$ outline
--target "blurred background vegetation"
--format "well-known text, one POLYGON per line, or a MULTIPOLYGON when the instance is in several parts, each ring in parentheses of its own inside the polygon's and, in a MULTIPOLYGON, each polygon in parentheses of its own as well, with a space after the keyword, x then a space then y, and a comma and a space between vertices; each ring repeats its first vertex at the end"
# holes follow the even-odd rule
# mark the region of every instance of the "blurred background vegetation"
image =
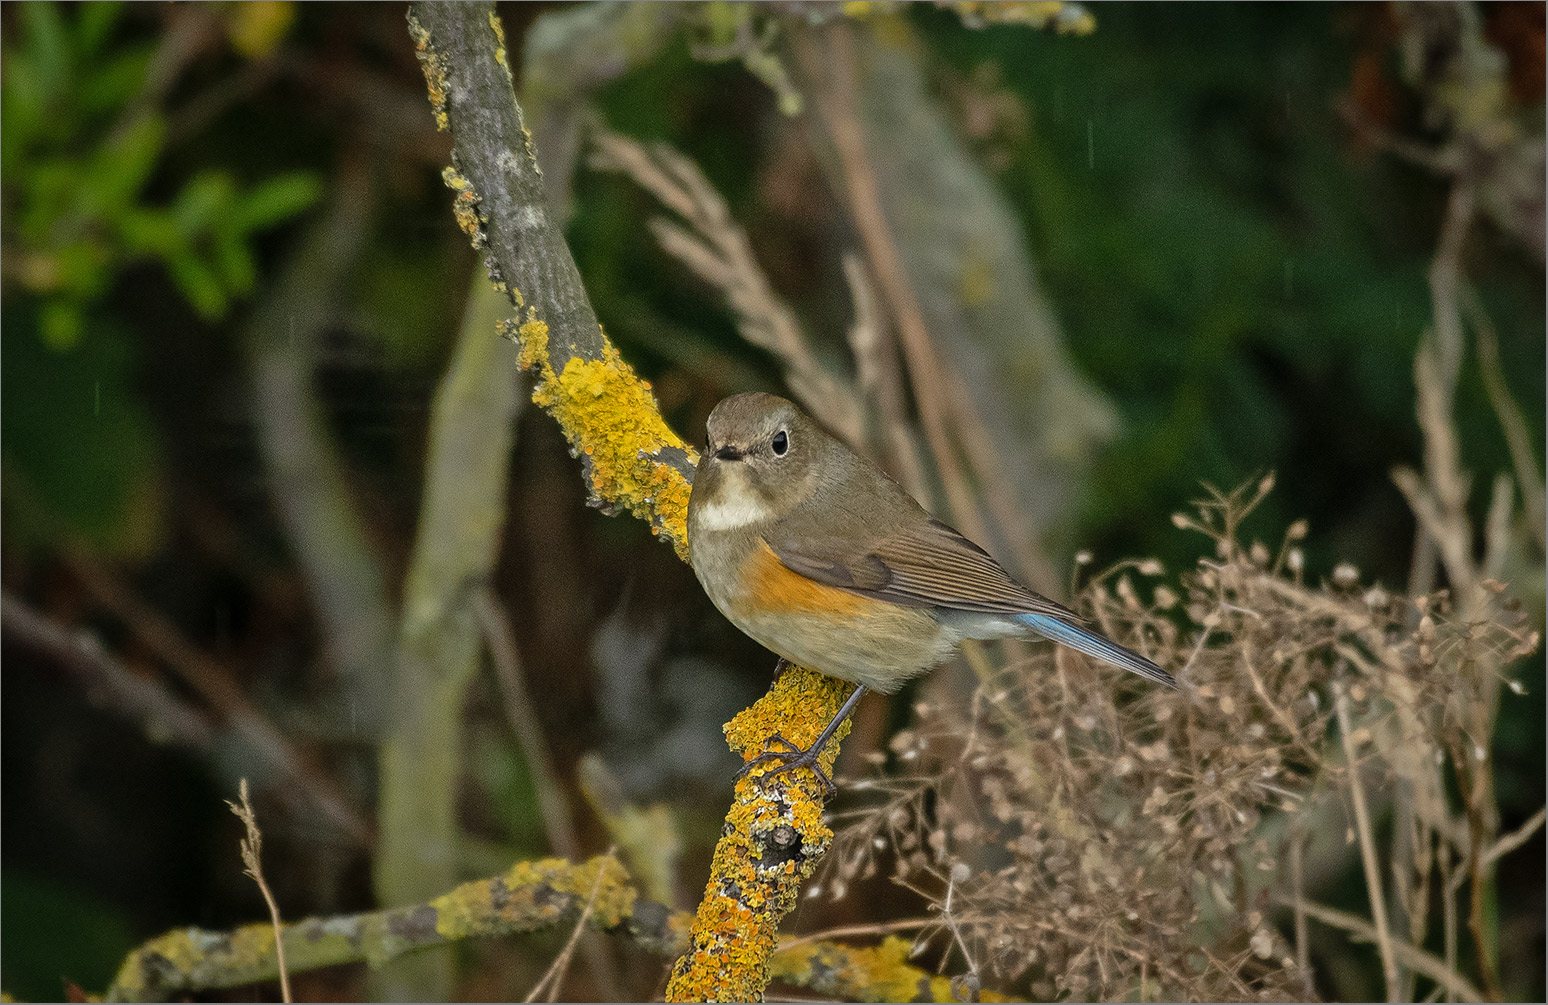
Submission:
MULTIPOLYGON (((4 861, 4 990, 23 998, 58 998, 67 982, 100 991, 127 949, 172 925, 227 927, 263 916, 235 853, 239 825, 223 806, 243 775, 254 781, 270 879, 287 918, 373 905, 368 833, 375 793, 371 673, 385 670, 422 499, 432 396, 483 280, 441 180, 450 142, 435 130, 400 5, 6 3, 0 11, 3 205, 4 861), (308 484, 349 519, 319 527, 292 490, 308 484)), ((1325 577, 1341 561, 1398 593, 1415 588, 1415 521, 1390 471, 1423 462, 1412 364, 1432 317, 1430 273, 1452 186, 1424 155, 1466 131, 1436 109, 1455 82, 1428 80, 1446 46, 1415 52, 1413 13, 1388 5, 1101 5, 1091 34, 1032 31, 922 5, 862 22, 896 57, 873 68, 894 82, 859 101, 896 172, 880 179, 937 343, 971 384, 998 447, 1025 442, 1038 461, 999 461, 1032 529, 996 525, 996 544, 1049 591, 1067 590, 1078 551, 1102 567, 1131 556, 1187 568, 1202 546, 1169 518, 1202 490, 1278 473, 1251 531, 1271 541, 1304 517, 1307 577, 1325 577), (983 241, 952 260, 1024 261, 1011 293, 962 265, 951 285, 929 271, 946 226, 983 241), (1054 381, 1069 407, 1051 415, 1017 391, 1054 381), (1042 434, 1079 417, 1063 441, 1042 434)), ((631 803, 667 803, 683 841, 675 900, 693 903, 731 786, 719 725, 763 691, 773 661, 718 618, 686 568, 639 523, 588 510, 576 465, 548 417, 528 408, 518 416, 494 588, 513 623, 538 735, 571 806, 579 852, 609 844, 575 781, 582 757, 597 753, 631 803)), ((521 56, 605 9, 502 4, 519 93, 540 122, 569 119, 681 151, 719 192, 824 365, 840 367, 853 309, 843 258, 860 245, 826 149, 808 140, 800 56, 778 59, 773 16, 724 3, 648 18, 587 54, 590 79, 523 78, 521 56)), ((784 387, 776 356, 745 342, 720 297, 656 244, 657 202, 623 172, 594 169, 562 133, 536 133, 597 316, 689 443, 725 393, 784 387)), ((1483 181, 1461 256, 1468 315, 1496 332, 1499 366, 1540 472, 1544 435, 1543 6, 1502 2, 1468 9, 1504 89, 1489 114, 1523 126, 1503 170, 1483 181)), ((484 671, 466 693, 457 873, 473 877, 556 849, 536 802, 530 749, 513 741, 499 681, 484 671)), ((1528 695, 1504 700, 1493 744, 1502 830, 1521 825, 1544 803, 1543 658, 1516 672, 1528 695)), ((1496 909, 1504 995, 1530 1001, 1544 994, 1542 834, 1504 872, 1496 909)), ((1518 468, 1477 354, 1466 353, 1455 381, 1455 425, 1481 520, 1490 478, 1518 468)), ((469 947, 460 996, 523 994, 558 944, 530 938, 498 952, 469 947)), ((1368 947, 1319 945, 1319 994, 1358 998, 1376 969, 1368 947)), ((309 976, 308 997, 365 995, 362 969, 309 976)), ((1541 550, 1510 585, 1542 628, 1541 550)), ((853 904, 803 907, 802 930, 854 915, 853 904)), ((902 890, 864 918, 919 909, 902 890)))

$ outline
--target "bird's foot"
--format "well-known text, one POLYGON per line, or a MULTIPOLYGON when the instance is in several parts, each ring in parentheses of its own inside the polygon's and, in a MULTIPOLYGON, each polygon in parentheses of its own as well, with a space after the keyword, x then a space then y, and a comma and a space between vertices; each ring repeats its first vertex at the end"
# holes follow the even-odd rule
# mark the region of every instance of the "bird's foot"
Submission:
POLYGON ((809 748, 802 748, 776 733, 766 743, 780 745, 782 749, 765 751, 747 761, 735 775, 735 780, 741 780, 756 766, 770 762, 784 760, 783 764, 758 776, 755 781, 760 787, 776 776, 803 767, 809 768, 823 785, 826 796, 830 798, 837 794, 837 787, 819 764, 818 757, 825 743, 815 743, 809 748))

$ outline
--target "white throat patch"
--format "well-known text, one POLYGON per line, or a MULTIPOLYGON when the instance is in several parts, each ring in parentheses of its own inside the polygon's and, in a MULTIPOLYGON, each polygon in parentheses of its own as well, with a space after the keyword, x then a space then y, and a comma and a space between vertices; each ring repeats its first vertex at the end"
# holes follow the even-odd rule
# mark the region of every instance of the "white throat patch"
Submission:
POLYGON ((734 530, 768 519, 773 513, 752 491, 723 491, 721 499, 704 505, 697 510, 697 522, 707 530, 734 530))

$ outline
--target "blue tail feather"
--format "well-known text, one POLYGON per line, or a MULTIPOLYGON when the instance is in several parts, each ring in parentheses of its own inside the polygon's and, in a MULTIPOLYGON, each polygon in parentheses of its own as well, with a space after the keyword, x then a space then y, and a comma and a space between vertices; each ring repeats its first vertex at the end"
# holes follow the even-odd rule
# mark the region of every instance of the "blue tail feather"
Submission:
POLYGON ((1176 682, 1172 675, 1155 663, 1097 634, 1048 615, 1027 613, 1016 615, 1017 619, 1035 631, 1051 640, 1096 659, 1171 687, 1176 687, 1176 682))

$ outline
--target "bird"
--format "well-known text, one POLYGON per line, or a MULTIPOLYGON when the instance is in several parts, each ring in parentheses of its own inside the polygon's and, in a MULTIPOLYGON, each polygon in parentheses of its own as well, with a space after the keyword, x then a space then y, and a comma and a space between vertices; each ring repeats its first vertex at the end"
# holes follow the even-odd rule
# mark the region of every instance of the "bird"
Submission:
POLYGON ((738 779, 760 763, 784 761, 762 780, 803 766, 812 769, 829 794, 837 791, 816 758, 868 689, 887 694, 950 658, 963 640, 1040 636, 1163 685, 1176 687, 1175 678, 1158 664, 1084 626, 1078 613, 1023 586, 980 546, 931 514, 876 465, 835 438, 791 401, 766 392, 746 392, 720 400, 707 418, 705 447, 693 477, 687 513, 687 535, 693 572, 715 607, 738 629, 780 657, 779 669, 794 663, 858 685, 831 721, 807 749, 775 736, 779 749, 768 749, 742 766, 738 779))

